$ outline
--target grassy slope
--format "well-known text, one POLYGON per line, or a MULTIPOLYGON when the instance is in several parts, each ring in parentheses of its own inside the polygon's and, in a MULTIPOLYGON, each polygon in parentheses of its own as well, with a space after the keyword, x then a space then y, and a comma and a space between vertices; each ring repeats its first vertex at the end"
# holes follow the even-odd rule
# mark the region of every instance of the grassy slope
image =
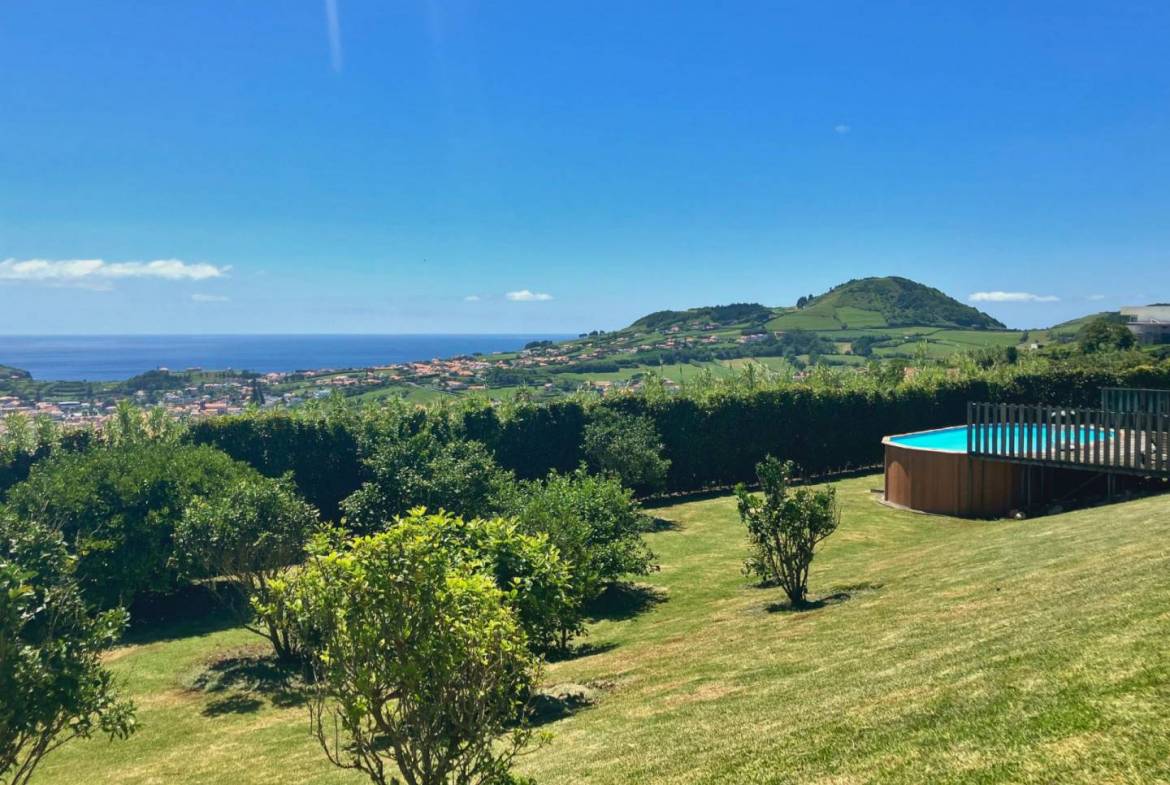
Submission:
POLYGON ((815 298, 801 309, 781 314, 769 321, 769 328, 782 330, 801 329, 823 330, 840 329, 846 325, 855 328, 878 328, 893 324, 912 324, 980 328, 1003 328, 1002 324, 971 306, 959 302, 936 289, 900 277, 872 277, 846 282, 815 298))
MULTIPOLYGON (((648 536, 664 567, 651 581, 666 591, 669 600, 634 618, 596 622, 589 638, 601 653, 549 666, 548 680, 611 682, 598 705, 554 726, 552 745, 523 760, 522 768, 543 783, 683 783, 1156 782, 1170 775, 1170 496, 1023 522, 965 522, 890 510, 874 501, 880 475, 841 482, 844 522, 813 565, 813 593, 853 592, 850 600, 803 613, 766 612, 777 592, 748 586, 739 572, 745 549, 732 498, 725 497, 656 510, 678 527, 648 536)), ((362 782, 359 776, 330 770, 307 735, 303 708, 277 708, 269 696, 193 691, 188 686, 216 652, 251 640, 239 631, 223 631, 124 649, 114 663, 140 700, 143 732, 127 743, 76 743, 55 754, 38 780, 43 784, 76 782, 83 771, 86 784, 162 782, 362 782), (226 700, 244 711, 204 716, 226 700)))

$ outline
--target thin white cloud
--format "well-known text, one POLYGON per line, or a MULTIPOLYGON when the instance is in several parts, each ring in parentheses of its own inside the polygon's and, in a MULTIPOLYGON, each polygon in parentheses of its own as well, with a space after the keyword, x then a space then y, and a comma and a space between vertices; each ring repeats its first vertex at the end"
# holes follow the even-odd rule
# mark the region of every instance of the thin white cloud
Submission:
POLYGON ((189 263, 174 259, 157 260, 145 262, 108 262, 98 259, 54 260, 37 259, 19 260, 10 258, 0 262, 0 281, 38 282, 53 285, 71 285, 98 288, 109 288, 113 281, 125 279, 155 279, 171 281, 201 281, 225 276, 231 267, 201 263, 189 263))
POLYGON ((325 10, 327 25, 327 31, 330 49, 331 66, 335 72, 341 72, 343 65, 343 53, 339 19, 338 0, 325 0, 325 10))
POLYGON ((1105 295, 1101 294, 1093 294, 1087 296, 1086 299, 1090 301, 1100 301, 1105 299, 1105 295))
POLYGON ((971 293, 968 297, 969 301, 976 302, 1009 303, 1037 303, 1058 302, 1060 298, 1052 295, 1038 295, 1033 293, 1025 292, 988 291, 971 293))
POLYGON ((525 289, 517 291, 507 292, 505 296, 507 300, 515 302, 525 302, 546 301, 553 300, 553 295, 546 293, 538 293, 525 289))
POLYGON ((465 302, 479 302, 481 299, 480 295, 472 294, 466 296, 463 298, 465 302))
POLYGON ((200 293, 195 293, 191 295, 192 301, 202 303, 221 303, 230 301, 230 297, 221 295, 216 295, 200 293))
POLYGON ((837 134, 842 135, 850 133, 852 127, 847 124, 842 123, 834 126, 834 130, 837 134))

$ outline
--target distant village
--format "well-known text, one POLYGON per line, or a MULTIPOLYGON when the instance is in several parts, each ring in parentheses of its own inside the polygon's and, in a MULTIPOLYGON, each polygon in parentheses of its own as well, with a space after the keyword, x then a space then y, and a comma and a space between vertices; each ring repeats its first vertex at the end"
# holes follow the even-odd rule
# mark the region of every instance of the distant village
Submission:
MULTIPOLYGON (((201 368, 174 370, 159 368, 137 379, 150 378, 153 384, 131 391, 116 392, 98 385, 91 395, 63 399, 52 384, 45 389, 29 381, 26 390, 0 391, 0 417, 13 413, 47 416, 57 421, 76 423, 100 423, 114 412, 119 400, 128 398, 144 406, 162 406, 177 417, 194 418, 241 413, 248 407, 292 406, 338 394, 353 397, 372 393, 419 390, 444 393, 488 392, 492 372, 557 368, 563 370, 585 362, 662 350, 674 350, 719 342, 719 336, 675 335, 681 331, 676 325, 664 333, 607 334, 608 340, 589 340, 588 335, 570 343, 537 342, 519 351, 390 364, 361 369, 325 369, 262 373, 224 371, 208 372, 201 368)), ((639 381, 587 380, 576 386, 591 387, 601 393, 639 385, 639 381)), ((738 344, 758 340, 765 335, 736 336, 738 344)), ((695 325, 700 330, 714 330, 718 325, 695 325)), ((540 389, 551 390, 555 385, 545 382, 540 389)))
MULTIPOLYGON (((57 382, 33 380, 23 371, 0 366, 0 419, 11 412, 46 416, 65 423, 100 423, 111 415, 120 400, 130 399, 144 406, 162 406, 177 417, 195 418, 242 413, 247 407, 290 407, 335 395, 361 399, 400 395, 422 402, 446 395, 472 393, 501 396, 520 387, 537 396, 585 389, 604 394, 617 390, 637 389, 643 382, 643 374, 662 362, 684 362, 717 348, 723 356, 750 356, 769 353, 763 343, 785 340, 785 331, 768 331, 761 325, 721 324, 699 318, 639 332, 634 329, 611 332, 595 331, 565 342, 535 341, 518 351, 389 364, 361 369, 322 369, 287 372, 211 371, 196 367, 174 371, 162 367, 122 382, 57 382)), ((1170 343, 1170 305, 1123 308, 1121 314, 1139 344, 1170 343)), ((856 347, 845 341, 830 350, 851 354, 856 347)), ((1030 350, 1042 349, 1041 343, 1026 340, 1027 333, 1020 334, 1030 350)), ((662 379, 667 388, 679 386, 672 379, 662 379)))

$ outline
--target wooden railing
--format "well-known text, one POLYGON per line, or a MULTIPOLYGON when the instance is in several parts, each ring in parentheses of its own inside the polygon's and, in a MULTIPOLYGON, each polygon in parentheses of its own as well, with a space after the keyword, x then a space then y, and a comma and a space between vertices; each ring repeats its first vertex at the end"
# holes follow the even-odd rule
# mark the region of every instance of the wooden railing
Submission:
POLYGON ((1116 412, 1144 412, 1152 414, 1161 414, 1170 416, 1170 390, 1160 389, 1126 388, 1107 387, 1101 390, 1101 409, 1116 412))
POLYGON ((1103 409, 984 403, 969 403, 967 411, 967 452, 972 455, 1015 462, 1098 469, 1107 471, 1147 475, 1170 476, 1170 414, 1145 411, 1115 411, 1103 409))

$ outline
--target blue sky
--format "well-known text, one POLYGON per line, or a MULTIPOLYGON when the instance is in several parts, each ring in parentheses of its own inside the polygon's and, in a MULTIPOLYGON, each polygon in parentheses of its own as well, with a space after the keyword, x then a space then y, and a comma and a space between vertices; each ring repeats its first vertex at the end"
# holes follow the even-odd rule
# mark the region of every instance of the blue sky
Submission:
POLYGON ((1013 326, 1039 326, 1095 310, 1170 297, 1170 4, 1163 2, 593 2, 589 3, 317 0, 96 3, 42 0, 0 5, 0 333, 319 332, 567 332, 618 327, 651 310, 737 301, 783 304, 856 276, 899 274, 926 282, 962 299, 992 293, 976 304, 1013 326))

